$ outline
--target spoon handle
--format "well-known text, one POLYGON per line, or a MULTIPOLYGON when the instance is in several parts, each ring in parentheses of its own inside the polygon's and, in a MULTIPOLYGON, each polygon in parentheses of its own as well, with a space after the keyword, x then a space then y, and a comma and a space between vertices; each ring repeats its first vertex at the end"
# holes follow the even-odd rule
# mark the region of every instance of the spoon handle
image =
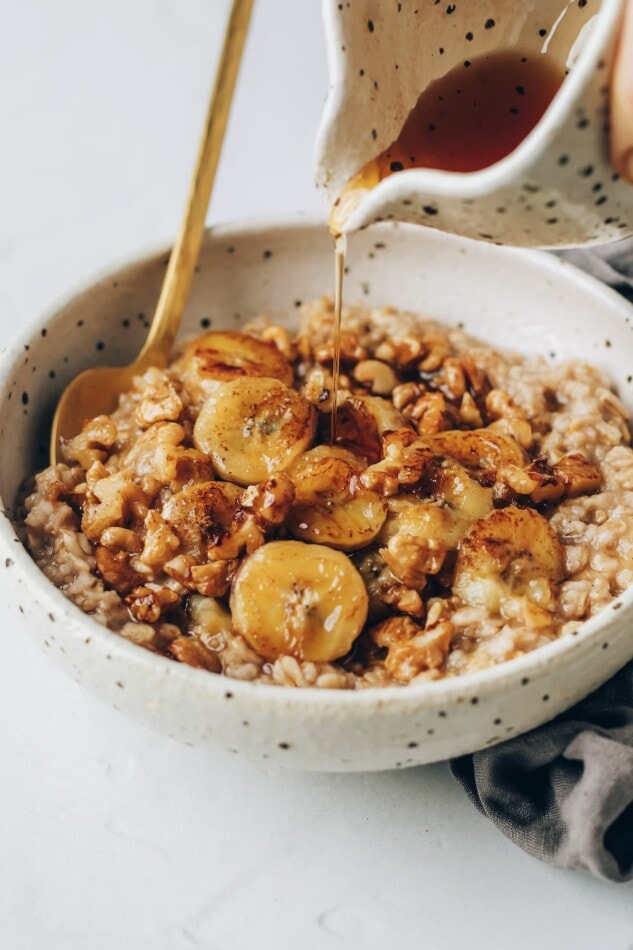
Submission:
POLYGON ((204 232, 206 215, 218 165, 242 54, 247 34, 254 0, 233 0, 218 67, 182 221, 177 239, 171 253, 165 277, 148 336, 139 359, 148 364, 165 366, 187 303, 204 232))

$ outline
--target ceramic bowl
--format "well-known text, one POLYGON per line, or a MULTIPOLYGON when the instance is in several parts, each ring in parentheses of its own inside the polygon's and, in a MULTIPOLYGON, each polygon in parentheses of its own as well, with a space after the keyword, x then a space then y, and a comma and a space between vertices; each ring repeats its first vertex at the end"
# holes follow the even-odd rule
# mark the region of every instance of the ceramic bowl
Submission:
MULTIPOLYGON (((4 597, 27 632, 81 684, 126 714, 173 737, 202 746, 218 745, 272 763, 319 770, 365 770, 401 767, 442 759, 490 745, 526 730, 559 713, 603 682, 632 656, 633 589, 571 636, 487 671, 425 685, 360 691, 299 690, 233 681, 153 655, 101 627, 71 604, 37 569, 6 519, 0 519, 0 552, 4 597)), ((582 357, 606 369, 628 407, 633 412, 631 308, 612 292, 558 259, 539 253, 496 248, 409 226, 383 226, 358 235, 351 245, 346 291, 348 302, 411 308, 464 328, 495 344, 558 358, 582 357)), ((163 278, 167 255, 163 251, 128 264, 91 283, 39 318, 0 358, 0 440, 12 448, 0 455, 0 497, 9 515, 23 479, 47 463, 48 425, 58 394, 69 379, 89 365, 127 361, 139 350, 163 278)), ((300 303, 332 290, 333 249, 323 224, 295 223, 218 228, 207 233, 183 331, 239 326, 260 312, 293 327, 300 303)))
POLYGON ((391 219, 417 223, 493 243, 534 247, 568 246, 613 241, 633 233, 633 191, 610 166, 608 154, 609 73, 625 0, 543 0, 528 5, 521 0, 489 0, 485 3, 450 3, 427 0, 380 3, 374 0, 351 3, 323 0, 331 85, 315 151, 316 177, 329 209, 351 177, 394 141, 423 89, 451 70, 497 50, 517 49, 533 59, 545 50, 561 71, 572 67, 542 119, 516 149, 498 163, 469 174, 423 169, 405 170, 386 178, 370 192, 346 223, 350 232, 374 222, 391 219))

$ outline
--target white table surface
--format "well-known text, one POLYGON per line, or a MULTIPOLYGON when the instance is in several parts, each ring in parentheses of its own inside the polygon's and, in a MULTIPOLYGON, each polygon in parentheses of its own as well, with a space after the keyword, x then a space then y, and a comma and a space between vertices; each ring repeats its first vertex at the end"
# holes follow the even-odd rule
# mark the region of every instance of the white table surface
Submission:
MULTIPOLYGON (((226 754, 203 752, 155 735, 102 705, 49 662, 0 607, 0 945, 8 950, 214 948, 419 948, 629 950, 633 947, 633 891, 539 864, 519 851, 471 807, 443 765, 382 774, 324 775, 271 771, 226 754)), ((174 235, 207 94, 226 0, 19 0, 0 0, 0 344, 58 294, 104 264, 174 235)), ((211 215, 212 220, 321 209, 312 184, 311 149, 327 84, 318 0, 259 0, 211 215)))

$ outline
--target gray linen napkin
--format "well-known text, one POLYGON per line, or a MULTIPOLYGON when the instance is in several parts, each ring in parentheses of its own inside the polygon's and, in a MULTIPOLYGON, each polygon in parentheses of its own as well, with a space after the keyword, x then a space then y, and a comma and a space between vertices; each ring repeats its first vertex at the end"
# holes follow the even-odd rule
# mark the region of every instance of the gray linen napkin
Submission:
MULTIPOLYGON (((450 763, 451 770, 477 808, 492 820, 507 837, 533 856, 559 867, 582 869, 612 881, 621 882, 633 879, 633 661, 601 688, 561 716, 523 736, 450 763)), ((633 239, 597 251, 579 250, 562 253, 564 257, 603 280, 633 301, 633 239)))
POLYGON ((620 882, 633 879, 633 662, 589 697, 551 722, 515 739, 486 750, 450 762, 451 770, 477 808, 494 822, 507 837, 533 856, 559 867, 586 869, 598 876, 620 882))

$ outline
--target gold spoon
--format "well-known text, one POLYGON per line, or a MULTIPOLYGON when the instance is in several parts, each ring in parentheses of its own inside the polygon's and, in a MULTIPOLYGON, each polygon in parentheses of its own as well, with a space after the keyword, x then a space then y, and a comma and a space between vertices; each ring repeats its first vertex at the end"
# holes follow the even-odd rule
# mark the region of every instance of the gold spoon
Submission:
POLYGON ((233 0, 218 68, 180 230, 172 251, 156 309, 146 342, 136 360, 126 367, 97 367, 82 372, 65 389, 58 403, 52 425, 50 447, 51 464, 61 461, 61 440, 71 438, 80 432, 86 420, 112 412, 116 407, 120 393, 130 388, 134 376, 141 374, 150 366, 165 367, 186 306, 204 232, 206 214, 216 173, 254 0, 233 0))

